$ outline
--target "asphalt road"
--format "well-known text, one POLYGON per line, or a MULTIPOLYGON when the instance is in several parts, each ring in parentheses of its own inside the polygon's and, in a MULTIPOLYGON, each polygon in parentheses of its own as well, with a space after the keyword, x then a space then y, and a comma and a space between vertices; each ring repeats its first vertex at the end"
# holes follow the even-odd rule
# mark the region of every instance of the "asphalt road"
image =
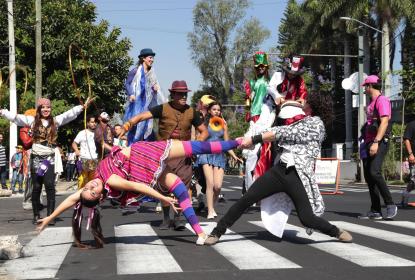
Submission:
MULTIPOLYGON (((294 213, 290 217, 283 239, 276 238, 261 227, 259 207, 251 207, 221 240, 217 245, 211 247, 194 245, 196 238, 190 230, 181 231, 159 230, 158 226, 161 222, 161 215, 154 212, 154 203, 147 203, 139 212, 123 216, 119 209, 115 209, 107 203, 102 206, 102 222, 106 245, 102 250, 81 250, 72 246, 70 223, 72 211, 64 213, 61 221, 38 236, 34 232, 34 228, 31 224, 31 212, 21 209, 21 198, 0 199, 0 235, 17 234, 22 242, 29 257, 0 263, 0 278, 9 276, 24 279, 150 279, 213 279, 218 280, 241 279, 409 279, 415 276, 415 208, 400 209, 394 221, 373 221, 356 219, 358 215, 367 211, 369 207, 369 194, 364 186, 347 186, 343 195, 332 195, 324 196, 327 210, 324 217, 353 233, 354 244, 343 244, 319 233, 308 236, 294 213)), ((219 203, 216 210, 220 218, 226 211, 241 195, 241 178, 226 176, 224 186, 225 203, 219 203)), ((202 226, 208 229, 214 226, 214 222, 205 220, 206 213, 201 213, 200 219, 202 226)), ((396 203, 400 200, 399 189, 391 190, 396 203)), ((84 231, 83 239, 92 242, 91 233, 84 231)))

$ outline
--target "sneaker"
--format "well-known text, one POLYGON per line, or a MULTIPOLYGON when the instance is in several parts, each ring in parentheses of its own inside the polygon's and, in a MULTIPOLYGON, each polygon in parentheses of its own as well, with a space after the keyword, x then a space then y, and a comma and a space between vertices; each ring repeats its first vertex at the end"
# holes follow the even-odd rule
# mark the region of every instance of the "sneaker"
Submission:
POLYGON ((226 202, 226 201, 223 194, 219 194, 218 197, 218 202, 226 202))
POLYGON ((394 204, 390 205, 387 205, 386 210, 386 216, 384 218, 388 220, 392 219, 396 216, 397 212, 397 206, 394 204))
POLYGON ((351 243, 353 239, 352 235, 348 232, 342 229, 339 229, 339 233, 337 237, 339 241, 346 243, 351 243))
POLYGON ((162 207, 160 202, 158 203, 157 204, 155 210, 156 213, 161 213, 162 211, 162 207))
POLYGON ((382 217, 381 213, 372 211, 368 211, 366 215, 362 215, 357 218, 361 219, 365 219, 378 220, 382 219, 382 217))
POLYGON ((202 246, 204 245, 206 240, 208 237, 208 235, 204 235, 206 236, 204 237, 199 236, 196 242, 196 245, 202 246))
POLYGON ((219 236, 213 234, 212 236, 212 234, 208 236, 204 242, 204 245, 214 245, 218 242, 220 237, 217 237, 219 236))

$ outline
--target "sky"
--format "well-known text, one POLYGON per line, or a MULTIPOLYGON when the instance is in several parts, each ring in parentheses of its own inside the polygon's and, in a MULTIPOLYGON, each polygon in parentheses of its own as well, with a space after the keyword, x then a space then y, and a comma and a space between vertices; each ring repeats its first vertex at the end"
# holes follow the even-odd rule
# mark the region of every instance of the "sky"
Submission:
MULTIPOLYGON (((193 8, 198 0, 153 0, 149 1, 139 0, 91 0, 97 7, 98 21, 106 19, 112 27, 119 27, 122 32, 122 36, 130 39, 132 46, 129 54, 136 64, 139 51, 144 48, 151 48, 156 53, 154 67, 160 84, 163 91, 167 91, 174 80, 185 80, 192 91, 200 89, 202 85, 202 79, 198 68, 191 59, 191 55, 187 39, 187 33, 193 31, 193 8)), ((244 20, 255 17, 271 32, 270 36, 261 46, 261 50, 267 51, 277 45, 279 24, 286 6, 287 0, 250 0, 251 5, 244 20)))

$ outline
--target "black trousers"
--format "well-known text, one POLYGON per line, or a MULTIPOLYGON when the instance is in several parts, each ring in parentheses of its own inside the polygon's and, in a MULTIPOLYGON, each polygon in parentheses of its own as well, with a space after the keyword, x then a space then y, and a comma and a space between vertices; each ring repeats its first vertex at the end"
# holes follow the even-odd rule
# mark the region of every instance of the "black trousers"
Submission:
POLYGON ((381 204, 380 200, 379 191, 386 205, 394 205, 391 194, 384 178, 381 170, 384 159, 388 149, 388 144, 381 141, 379 144, 378 150, 376 155, 372 157, 369 157, 363 160, 364 174, 365 179, 368 185, 369 192, 371 200, 371 211, 377 212, 381 213, 381 204))
POLYGON ((292 199, 301 222, 306 227, 316 229, 330 236, 335 237, 339 235, 339 229, 324 219, 315 215, 314 214, 303 185, 294 167, 291 167, 287 169, 281 164, 277 164, 256 180, 249 189, 247 193, 236 202, 228 211, 225 215, 218 223, 212 234, 220 236, 226 232, 226 229, 230 227, 238 220, 245 210, 253 204, 275 193, 284 192, 292 199))
POLYGON ((44 176, 38 176, 33 167, 31 173, 31 178, 33 187, 32 194, 32 207, 34 216, 38 216, 40 209, 40 197, 42 189, 42 185, 44 184, 47 197, 47 215, 49 216, 53 211, 55 207, 55 180, 54 165, 50 165, 44 176))

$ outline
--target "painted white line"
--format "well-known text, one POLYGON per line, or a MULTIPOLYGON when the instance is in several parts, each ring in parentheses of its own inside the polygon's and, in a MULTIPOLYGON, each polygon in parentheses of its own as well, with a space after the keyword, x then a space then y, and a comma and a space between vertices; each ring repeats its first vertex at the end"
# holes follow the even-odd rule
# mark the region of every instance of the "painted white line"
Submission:
MULTIPOLYGON (((368 190, 366 189, 362 189, 346 188, 341 188, 340 186, 339 190, 342 191, 351 192, 355 192, 359 193, 368 192, 368 190)), ((335 191, 335 189, 333 188, 319 188, 321 192, 322 191, 326 192, 329 191, 335 191)))
POLYGON ((404 221, 376 221, 376 223, 379 223, 391 225, 401 227, 415 230, 415 224, 414 222, 404 221))
MULTIPOLYGON (((283 235, 293 239, 308 239, 317 242, 308 244, 310 246, 317 249, 354 263, 363 267, 390 267, 411 266, 415 266, 415 262, 405 259, 380 251, 353 243, 345 243, 337 242, 337 239, 328 236, 321 233, 315 232, 311 235, 307 235, 304 228, 298 227, 293 225, 287 224, 283 235)), ((260 227, 264 227, 261 221, 252 221, 251 223, 260 227)))
POLYGON ((406 246, 415 247, 415 238, 412 236, 393 232, 385 230, 378 229, 371 227, 358 225, 356 224, 340 221, 336 221, 334 222, 330 222, 341 228, 364 235, 384 240, 395 243, 401 244, 406 246))
MULTIPOLYGON (((229 230, 227 230, 226 234, 221 236, 220 242, 211 247, 228 260, 234 265, 241 270, 260 269, 277 269, 300 268, 302 267, 262 246, 248 239, 229 230)), ((210 233, 213 228, 215 227, 216 223, 202 223, 201 226, 206 233, 210 233)), ((186 228, 191 229, 190 225, 188 223, 186 228)))
POLYGON ((25 255, 28 257, 7 261, 5 265, 7 272, 18 279, 35 279, 54 278, 59 270, 61 264, 64 260, 73 243, 72 230, 70 227, 58 227, 52 228, 50 227, 45 229, 42 233, 35 237, 25 248, 25 255))
POLYGON ((182 269, 157 235, 150 225, 144 224, 131 224, 129 225, 125 225, 117 226, 114 228, 116 240, 117 274, 121 275, 132 274, 168 273, 177 272, 182 272, 182 269))
POLYGON ((221 192, 232 192, 237 191, 235 189, 223 188, 221 188, 221 192))

